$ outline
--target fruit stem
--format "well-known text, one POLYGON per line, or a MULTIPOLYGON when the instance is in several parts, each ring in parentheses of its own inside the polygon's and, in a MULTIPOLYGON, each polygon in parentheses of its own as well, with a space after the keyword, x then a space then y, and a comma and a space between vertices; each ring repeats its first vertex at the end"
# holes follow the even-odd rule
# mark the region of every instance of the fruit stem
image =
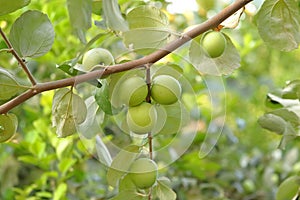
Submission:
MULTIPOLYGON (((146 98, 146 101, 149 103, 151 103, 151 69, 150 71, 151 64, 147 64, 145 65, 146 69, 146 81, 148 89, 148 94, 146 98)), ((152 161, 153 159, 153 149, 152 138, 153 140, 152 134, 150 131, 148 134, 149 156, 149 157, 152 161)), ((149 191, 148 200, 152 200, 152 188, 150 188, 149 191)))

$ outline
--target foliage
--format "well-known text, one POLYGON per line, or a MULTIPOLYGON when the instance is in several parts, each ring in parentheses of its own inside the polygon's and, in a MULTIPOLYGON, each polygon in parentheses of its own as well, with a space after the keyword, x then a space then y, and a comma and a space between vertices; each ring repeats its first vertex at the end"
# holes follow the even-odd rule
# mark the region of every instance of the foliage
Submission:
MULTIPOLYGON (((187 31, 179 33, 191 25, 219 20, 215 18, 208 20, 210 13, 221 11, 226 5, 219 0, 207 5, 202 1, 198 1, 198 12, 181 14, 168 12, 168 1, 139 1, 115 0, 19 1, 4 4, 0 1, 0 23, 3 40, 0 40, 0 111, 10 100, 33 92, 42 93, 9 111, 8 116, 1 112, 0 121, 11 119, 11 129, 19 128, 10 140, 0 145, 0 199, 56 199, 149 199, 149 195, 155 199, 214 199, 218 200, 241 199, 280 199, 282 195, 297 196, 298 181, 294 182, 290 193, 283 194, 282 189, 289 179, 299 175, 299 155, 298 142, 300 119, 299 101, 300 97, 299 66, 299 41, 300 8, 295 0, 266 0, 261 3, 250 3, 253 7, 260 8, 255 16, 247 6, 230 17, 219 26, 211 27, 225 36, 226 46, 222 55, 214 58, 208 57, 201 46, 202 32, 189 43, 178 48, 154 63, 146 63, 138 68, 128 68, 119 73, 109 74, 119 66, 101 66, 99 71, 85 72, 80 71, 82 57, 89 49, 101 47, 109 50, 120 65, 147 58, 165 48, 168 42, 185 40, 187 31), (131 132, 126 123, 126 113, 129 108, 118 103, 119 85, 133 76, 141 77, 150 86, 151 81, 161 75, 168 75, 177 79, 183 92, 176 105, 160 105, 148 95, 146 100, 163 109, 157 113, 162 129, 153 131, 154 135, 149 134, 139 135, 131 132), (159 167, 158 178, 151 189, 138 189, 127 174, 132 163, 139 157, 152 157, 159 167), (74 80, 71 84, 62 85, 65 79, 74 80), (92 78, 82 79, 93 73, 97 75, 92 78), (41 82, 35 85, 30 76, 41 82), (31 73, 24 72, 24 63, 31 73)), ((0 135, 5 127, 0 124, 0 135)))

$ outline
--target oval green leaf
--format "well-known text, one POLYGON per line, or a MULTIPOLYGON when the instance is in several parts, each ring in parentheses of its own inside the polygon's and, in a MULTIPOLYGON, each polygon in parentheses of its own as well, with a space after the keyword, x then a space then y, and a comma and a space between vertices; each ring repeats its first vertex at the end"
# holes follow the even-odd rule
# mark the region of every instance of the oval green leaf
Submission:
POLYGON ((123 40, 126 46, 133 49, 137 52, 141 54, 148 54, 160 48, 165 45, 171 33, 167 26, 169 22, 167 17, 162 11, 155 7, 151 6, 139 6, 130 11, 127 15, 127 19, 130 29, 130 30, 125 32, 123 35, 124 36, 123 40))
POLYGON ((25 57, 38 57, 43 55, 47 53, 51 48, 53 44, 55 35, 53 27, 47 15, 42 13, 38 11, 29 10, 21 15, 15 22, 12 26, 10 33, 10 40, 14 48, 19 54, 20 56, 25 57))
POLYGON ((276 200, 290 200, 294 199, 294 198, 297 194, 299 190, 300 186, 300 177, 298 176, 291 176, 283 181, 278 188, 276 195, 276 200))
POLYGON ((0 0, 0 16, 3 15, 13 12, 23 7, 27 6, 30 2, 30 0, 14 0, 10 1, 6 0, 0 0))
POLYGON ((293 0, 265 0, 262 6, 257 14, 257 25, 260 35, 267 45, 274 48, 278 49, 282 51, 290 51, 298 48, 300 41, 300 33, 299 29, 300 25, 300 14, 298 4, 298 2, 293 0))
POLYGON ((70 90, 65 88, 58 90, 55 94, 53 99, 52 112, 52 123, 55 128, 56 126, 56 133, 58 137, 66 137, 75 133, 76 131, 76 126, 84 122, 86 118, 87 114, 87 109, 85 104, 82 98, 79 96, 75 94, 70 90))
POLYGON ((119 0, 103 0, 102 2, 102 6, 104 17, 107 27, 115 31, 127 31, 128 29, 128 25, 126 21, 125 21, 119 8, 118 1, 119 0))
POLYGON ((4 69, 2 68, 0 68, 0 100, 5 100, 9 99, 15 95, 20 91, 21 87, 12 75, 4 69))
POLYGON ((92 0, 68 0, 67 3, 68 11, 70 19, 70 23, 71 23, 73 30, 75 34, 80 40, 81 42, 85 44, 86 42, 85 32, 91 27, 92 4, 92 0))

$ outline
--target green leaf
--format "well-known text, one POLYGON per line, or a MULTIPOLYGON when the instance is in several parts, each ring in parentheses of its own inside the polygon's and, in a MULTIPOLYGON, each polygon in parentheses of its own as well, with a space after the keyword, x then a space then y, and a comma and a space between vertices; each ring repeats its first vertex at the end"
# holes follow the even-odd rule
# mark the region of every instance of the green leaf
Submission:
POLYGON ((176 196, 177 196, 175 192, 173 191, 171 187, 170 187, 166 184, 165 180, 157 180, 157 184, 154 188, 154 193, 156 197, 160 200, 176 200, 176 196))
POLYGON ((52 122, 53 126, 57 128, 56 132, 59 138, 60 137, 66 137, 75 133, 76 131, 76 126, 84 122, 87 114, 87 109, 85 104, 83 100, 79 96, 75 94, 70 90, 66 88, 65 88, 58 90, 55 94, 53 98, 52 113, 52 122))
POLYGON ((113 114, 112 110, 112 106, 110 102, 109 93, 109 87, 106 81, 105 81, 102 86, 101 88, 96 90, 95 98, 97 103, 101 110, 102 110, 107 114, 111 115, 113 114))
POLYGON ((132 162, 136 159, 139 154, 140 150, 140 147, 135 145, 130 145, 121 150, 115 157, 113 160, 111 165, 108 170, 107 174, 107 178, 108 184, 114 187, 116 187, 119 181, 128 171, 132 162))
POLYGON ((123 32, 128 30, 128 25, 126 21, 125 21, 119 8, 118 1, 119 0, 103 0, 102 2, 102 6, 105 22, 106 20, 107 27, 115 31, 121 31, 123 32))
POLYGON ((259 118, 258 122, 261 127, 270 131, 274 132, 278 134, 283 134, 286 128, 286 124, 285 120, 278 116, 273 114, 266 114, 259 118))
POLYGON ((290 200, 294 199, 295 196, 297 196, 299 190, 300 184, 300 177, 298 176, 293 176, 289 177, 282 182, 278 188, 276 195, 276 200, 290 200))
POLYGON ((8 140, 14 135, 16 131, 18 126, 18 122, 17 117, 13 114, 1 114, 0 117, 0 143, 8 140))
POLYGON ((5 0, 0 0, 0 16, 3 15, 13 12, 23 7, 27 6, 30 2, 30 0, 11 0, 13 1, 5 0))
POLYGON ((300 125, 300 113, 299 108, 300 110, 300 105, 296 106, 296 105, 294 106, 290 106, 272 111, 269 113, 279 116, 286 121, 290 122, 292 125, 296 127, 300 125))
POLYGON ((22 89, 21 87, 15 79, 9 72, 2 68, 0 68, 0 100, 4 100, 9 99, 14 96, 22 89))
POLYGON ((300 25, 300 14, 297 2, 293 0, 265 0, 262 6, 257 14, 257 26, 260 34, 263 40, 271 47, 284 51, 290 51, 298 48, 300 41, 300 33, 299 29, 300 25))
POLYGON ((64 197, 66 196, 67 190, 67 184, 65 183, 60 183, 56 189, 55 188, 53 200, 60 200, 64 197))
POLYGON ((85 33, 91 26, 92 5, 92 0, 67 0, 67 4, 70 21, 76 36, 80 39, 81 42, 85 44, 87 42, 86 40, 85 33))
POLYGON ((165 45, 171 33, 167 26, 169 22, 167 16, 161 11, 157 8, 152 6, 140 6, 130 11, 127 15, 127 19, 129 24, 130 30, 123 33, 123 37, 124 35, 123 41, 128 48, 132 48, 139 53, 143 54, 147 54, 152 52, 160 48, 165 45))
POLYGON ((19 54, 20 56, 25 57, 38 57, 43 55, 47 53, 51 48, 54 41, 55 34, 54 29, 47 15, 42 13, 39 11, 35 11, 29 10, 21 15, 15 22, 12 26, 10 33, 10 40, 14 48, 19 54))
POLYGON ((123 33, 124 40, 123 41, 126 46, 131 49, 133 49, 138 53, 145 55, 150 53, 161 48, 162 47, 166 44, 169 37, 170 37, 170 33, 168 29, 162 28, 155 28, 149 27, 151 28, 143 28, 130 30, 126 32, 123 33))
POLYGON ((128 13, 126 18, 127 18, 130 29, 144 28, 147 27, 167 27, 169 22, 167 16, 161 11, 157 8, 152 6, 144 5, 135 8, 128 13))
POLYGON ((224 35, 227 41, 227 45, 224 52, 221 56, 214 58, 212 58, 208 57, 203 49, 200 44, 201 39, 201 35, 193 40, 190 47, 189 54, 190 59, 195 68, 199 70, 200 73, 207 75, 212 75, 216 76, 227 75, 231 74, 236 69, 240 67, 240 63, 241 59, 239 54, 237 50, 231 41, 231 40, 225 33, 224 35))

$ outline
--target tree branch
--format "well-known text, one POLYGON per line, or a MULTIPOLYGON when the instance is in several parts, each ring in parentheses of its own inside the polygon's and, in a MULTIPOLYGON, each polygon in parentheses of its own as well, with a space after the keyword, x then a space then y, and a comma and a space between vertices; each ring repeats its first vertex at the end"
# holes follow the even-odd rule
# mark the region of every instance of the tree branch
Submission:
POLYGON ((124 63, 115 65, 109 66, 103 69, 90 72, 80 75, 73 77, 60 80, 33 85, 32 89, 29 90, 11 100, 0 106, 0 114, 6 113, 10 110, 34 96, 45 91, 71 86, 91 80, 99 78, 104 75, 107 75, 119 72, 124 71, 143 66, 147 64, 152 64, 158 61, 164 57, 192 39, 205 32, 211 29, 215 28, 226 19, 232 15, 237 11, 253 0, 237 0, 232 4, 227 7, 213 17, 189 31, 185 33, 179 38, 169 43, 163 48, 156 51, 142 58, 124 63))
POLYGON ((0 26, 0 33, 5 42, 9 49, 8 51, 13 54, 13 55, 17 60, 18 62, 21 66, 28 77, 32 84, 32 85, 36 85, 36 82, 33 76, 22 59, 15 50, 7 37, 1 28, 0 26))

